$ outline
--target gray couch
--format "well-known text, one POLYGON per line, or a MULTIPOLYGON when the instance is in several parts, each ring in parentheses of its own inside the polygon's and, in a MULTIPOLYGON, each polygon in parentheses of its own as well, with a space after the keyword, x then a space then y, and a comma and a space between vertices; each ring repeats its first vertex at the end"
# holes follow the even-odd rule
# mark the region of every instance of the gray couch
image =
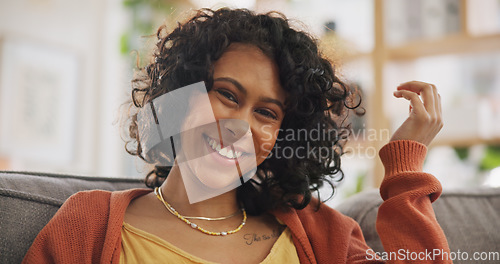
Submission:
POLYGON ((0 172, 0 263, 10 264, 11 263, 20 263, 38 233, 48 222, 68 197, 79 191, 94 189, 111 190, 121 190, 140 187, 145 187, 141 180, 131 179, 102 178, 94 177, 83 177, 53 174, 48 174, 24 172, 0 172))
MULTIPOLYGON (((0 172, 0 263, 20 263, 23 257, 37 234, 69 196, 79 191, 92 189, 115 190, 120 190, 145 186, 141 180, 74 176, 50 174, 21 172, 0 172)), ((445 192, 440 199, 434 203, 437 218, 446 233, 452 251, 462 250, 468 253, 470 258, 474 252, 496 252, 500 254, 500 189, 472 189, 474 190, 445 192)), ((349 199, 336 209, 353 218, 361 225, 368 244, 377 252, 382 252, 383 249, 375 229, 375 221, 378 207, 382 202, 376 190, 359 194, 349 199)), ((496 261, 455 261, 455 263, 500 263, 500 259, 496 261)))
MULTIPOLYGON (((456 255, 455 263, 500 263, 500 188, 475 188, 469 189, 444 191, 438 200, 432 204, 437 218, 448 240, 451 252, 463 252, 456 255), (476 251, 479 257, 484 260, 472 260, 476 251), (492 252, 487 258, 488 252, 492 252), (467 256, 467 260, 462 259, 467 256)), ((344 214, 349 216, 358 222, 362 229, 367 244, 376 252, 383 252, 383 248, 375 228, 375 224, 378 208, 382 202, 378 190, 371 190, 353 196, 335 208, 344 214)))

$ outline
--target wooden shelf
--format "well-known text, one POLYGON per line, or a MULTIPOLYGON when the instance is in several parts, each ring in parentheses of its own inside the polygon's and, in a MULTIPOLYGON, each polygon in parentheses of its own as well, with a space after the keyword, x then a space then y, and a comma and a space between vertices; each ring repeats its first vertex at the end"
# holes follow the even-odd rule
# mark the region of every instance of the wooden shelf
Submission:
MULTIPOLYGON (((430 148, 443 146, 462 147, 469 147, 474 145, 478 145, 482 144, 487 145, 500 145, 500 137, 485 139, 486 138, 470 137, 472 138, 448 139, 437 139, 433 140, 429 147, 430 148)), ((359 155, 363 155, 367 156, 366 153, 372 154, 372 151, 369 152, 365 149, 369 148, 373 148, 373 142, 365 141, 361 140, 357 140, 350 138, 345 146, 346 150, 355 151, 351 154, 359 155)), ((382 145, 389 143, 388 139, 387 141, 379 142, 382 145)), ((378 155, 378 148, 376 154, 378 155)))
POLYGON ((408 44, 393 48, 388 48, 387 53, 388 60, 411 60, 426 56, 434 56, 452 54, 461 54, 472 53, 487 52, 500 51, 500 34, 474 37, 461 34, 459 35, 453 35, 433 40, 414 41, 408 44))
MULTIPOLYGON (((390 128, 387 114, 382 111, 384 99, 379 95, 383 94, 385 85, 384 80, 386 67, 393 62, 411 62, 425 57, 436 56, 476 54, 491 52, 500 52, 500 33, 478 36, 469 34, 468 25, 467 5, 473 1, 465 0, 460 0, 460 18, 461 24, 459 33, 453 34, 431 39, 411 40, 406 44, 402 44, 397 46, 391 46, 386 43, 386 37, 385 18, 384 11, 388 11, 383 6, 388 3, 383 0, 374 0, 374 51, 370 54, 359 54, 348 55, 344 57, 344 61, 350 61, 365 58, 371 59, 373 67, 373 85, 372 96, 368 100, 371 106, 368 110, 367 114, 367 118, 370 122, 367 127, 378 131, 390 128)), ((460 137, 459 135, 453 138, 447 137, 437 137, 429 147, 443 146, 467 147, 478 144, 489 144, 500 145, 500 136, 493 138, 482 138, 478 135, 460 137)), ((378 187, 384 176, 382 165, 377 158, 374 162, 374 171, 372 176, 374 180, 374 186, 378 187)), ((353 142, 362 145, 366 144, 370 147, 374 147, 378 149, 387 142, 353 142)))
POLYGON ((358 60, 365 59, 370 59, 373 57, 373 53, 372 52, 368 52, 364 53, 359 52, 357 53, 347 54, 341 57, 340 59, 342 63, 358 60))
POLYGON ((443 146, 465 147, 469 147, 475 145, 481 144, 490 145, 500 145, 500 137, 492 138, 488 138, 488 139, 476 137, 471 137, 471 138, 449 139, 443 139, 435 140, 431 143, 430 147, 443 146))

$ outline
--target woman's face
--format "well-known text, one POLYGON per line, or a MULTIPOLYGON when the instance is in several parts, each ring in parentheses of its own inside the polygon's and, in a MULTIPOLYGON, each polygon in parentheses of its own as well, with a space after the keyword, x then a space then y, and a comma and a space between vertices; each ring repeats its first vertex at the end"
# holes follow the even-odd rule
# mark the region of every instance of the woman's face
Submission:
POLYGON ((245 121, 249 126, 254 144, 257 165, 261 164, 271 151, 276 141, 276 136, 285 114, 284 109, 286 94, 280 84, 277 65, 258 48, 252 45, 236 43, 231 45, 214 66, 213 87, 209 93, 209 97, 216 120, 223 119, 239 119, 245 121))
POLYGON ((204 124, 198 132, 183 138, 182 143, 184 149, 199 149, 204 153, 203 158, 191 164, 191 170, 196 177, 207 186, 215 188, 223 187, 235 178, 225 177, 223 172, 225 168, 234 167, 237 162, 241 169, 240 175, 262 163, 270 153, 276 141, 276 137, 285 114, 284 109, 286 94, 280 84, 277 65, 258 48, 252 45, 237 43, 233 43, 214 65, 213 78, 214 82, 212 88, 208 93, 209 102, 213 111, 213 117, 206 111, 200 111, 200 109, 207 109, 202 102, 194 101, 192 109, 187 115, 186 120, 190 127, 194 127, 198 124, 204 124), (207 124, 207 120, 215 118, 214 125, 207 124))

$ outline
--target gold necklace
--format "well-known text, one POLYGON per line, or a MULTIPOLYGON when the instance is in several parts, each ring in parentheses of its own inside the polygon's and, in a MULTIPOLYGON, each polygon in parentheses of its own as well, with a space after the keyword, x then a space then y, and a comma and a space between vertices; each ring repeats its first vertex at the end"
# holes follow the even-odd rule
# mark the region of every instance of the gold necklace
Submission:
POLYGON ((238 214, 239 214, 240 209, 232 214, 227 216, 214 218, 207 217, 195 216, 184 216, 184 218, 189 219, 203 220, 210 221, 215 221, 224 220, 232 217, 238 214))
MULTIPOLYGON (((245 209, 243 207, 241 210, 243 214, 243 218, 241 223, 236 229, 228 231, 216 232, 209 231, 201 227, 187 219, 175 210, 169 203, 165 201, 162 195, 161 190, 161 189, 157 187, 153 190, 158 199, 161 201, 168 211, 181 220, 190 226, 194 229, 196 229, 203 233, 210 235, 217 236, 224 236, 238 232, 246 223, 247 217, 245 209)), ((231 216, 227 216, 227 218, 231 217, 232 215, 231 216)))

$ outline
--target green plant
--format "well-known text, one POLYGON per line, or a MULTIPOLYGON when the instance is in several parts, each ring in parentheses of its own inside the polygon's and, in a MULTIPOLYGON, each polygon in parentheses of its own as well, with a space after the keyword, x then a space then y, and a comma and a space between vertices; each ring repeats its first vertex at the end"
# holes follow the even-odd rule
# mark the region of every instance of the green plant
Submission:
POLYGON ((467 159, 469 155, 469 148, 467 147, 454 147, 455 152, 461 161, 463 161, 467 159))
POLYGON ((484 171, 491 170, 495 168, 500 167, 500 145, 491 145, 486 147, 484 156, 483 157, 479 165, 479 169, 480 171, 484 171))
POLYGON ((152 50, 155 43, 155 35, 157 27, 164 23, 166 18, 175 10, 176 1, 168 0, 123 0, 123 6, 128 9, 131 15, 130 24, 127 30, 123 32, 119 41, 121 55, 130 57, 135 66, 135 59, 130 56, 133 51, 138 51, 139 62, 146 62, 150 51, 152 50))

